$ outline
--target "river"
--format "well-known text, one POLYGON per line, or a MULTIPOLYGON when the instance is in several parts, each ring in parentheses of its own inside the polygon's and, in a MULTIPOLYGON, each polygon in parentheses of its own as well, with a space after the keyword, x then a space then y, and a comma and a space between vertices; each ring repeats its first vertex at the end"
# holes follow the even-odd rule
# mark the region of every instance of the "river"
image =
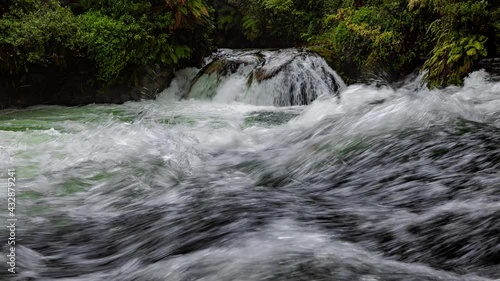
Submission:
MULTIPOLYGON (((421 85, 419 77, 413 77, 395 86, 347 85, 318 57, 293 50, 288 53, 244 53, 225 50, 220 56, 231 63, 219 63, 219 68, 189 69, 179 71, 171 86, 156 99, 115 105, 91 105, 79 107, 41 106, 20 110, 0 110, 0 182, 0 202, 2 218, 7 216, 7 169, 16 169, 17 182, 16 205, 16 276, 5 271, 7 244, 2 241, 0 280, 137 281, 332 280, 347 281, 496 280, 500 279, 500 82, 484 71, 476 71, 466 78, 464 86, 431 91, 421 85), (249 74, 263 69, 267 71, 250 81, 249 74)), ((0 232, 0 237, 9 237, 5 226, 0 232)), ((212 65, 219 60, 208 60, 212 65)))

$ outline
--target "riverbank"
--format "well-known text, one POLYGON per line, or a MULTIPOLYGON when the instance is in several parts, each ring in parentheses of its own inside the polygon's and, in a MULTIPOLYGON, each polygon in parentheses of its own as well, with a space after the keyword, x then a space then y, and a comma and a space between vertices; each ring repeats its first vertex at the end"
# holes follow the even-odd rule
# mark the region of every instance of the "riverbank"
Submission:
MULTIPOLYGON (((273 99, 266 104, 249 104, 259 99, 241 99, 247 81, 236 73, 228 74, 213 93, 180 100, 188 90, 195 71, 183 71, 156 100, 76 107, 36 106, 25 110, 0 110, 0 181, 7 183, 7 169, 16 169, 16 238, 23 238, 16 248, 16 277, 22 280, 108 281, 194 280, 215 281, 383 280, 390 281, 491 281, 499 279, 500 180, 498 176, 500 159, 500 84, 483 71, 471 73, 462 86, 431 90, 419 87, 419 80, 410 80, 395 88, 360 84, 348 86, 339 93, 326 93, 309 105, 275 106, 273 99)), ((295 78, 297 86, 321 76, 321 64, 315 64, 317 72, 295 78)), ((275 75, 268 84, 286 92, 287 85, 275 75)), ((0 205, 7 206, 7 188, 1 188, 0 205)), ((1 247, 0 263, 6 264, 9 248, 1 247)), ((0 271, 0 280, 11 280, 7 269, 0 271)), ((9 237, 9 228, 0 228, 0 237, 9 237)), ((0 208, 0 216, 7 217, 8 208, 0 208)))
POLYGON ((334 0, 303 1, 295 0, 204 0, 136 2, 132 0, 117 1, 55 0, 10 0, 0 3, 0 107, 46 104, 80 105, 94 102, 117 103, 144 97, 154 97, 171 79, 173 70, 193 66, 199 67, 206 56, 221 47, 247 48, 269 48, 306 47, 320 54, 339 75, 349 84, 375 77, 392 81, 402 79, 417 69, 425 72, 424 81, 432 88, 460 85, 469 73, 480 68, 480 61, 500 56, 500 2, 475 0, 460 1, 392 0, 342 1, 334 0))
POLYGON ((89 65, 79 66, 69 69, 62 70, 57 68, 42 68, 32 71, 21 78, 5 76, 0 79, 0 109, 9 107, 20 108, 36 105, 52 105, 77 106, 95 103, 109 103, 118 104, 130 101, 138 101, 142 99, 153 99, 168 86, 175 75, 173 67, 167 67, 161 68, 157 66, 143 67, 138 70, 141 74, 137 78, 126 81, 118 81, 111 84, 106 84, 96 79, 93 73, 88 70, 89 65))

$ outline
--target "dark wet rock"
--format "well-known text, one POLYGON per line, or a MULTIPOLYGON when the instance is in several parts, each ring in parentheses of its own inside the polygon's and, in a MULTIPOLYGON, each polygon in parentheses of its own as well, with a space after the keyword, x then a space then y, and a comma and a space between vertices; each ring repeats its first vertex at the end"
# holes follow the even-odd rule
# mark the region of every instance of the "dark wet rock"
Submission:
POLYGON ((215 54, 212 59, 212 61, 202 68, 193 80, 192 85, 196 84, 196 83, 202 76, 207 75, 216 75, 218 82, 224 77, 236 73, 241 66, 253 65, 256 66, 260 64, 264 63, 263 55, 256 52, 250 52, 239 55, 232 56, 225 54, 215 54))
POLYGON ((72 106, 76 106, 94 103, 123 103, 132 100, 148 99, 155 98, 157 94, 167 87, 174 76, 173 69, 156 66, 147 66, 137 73, 143 73, 136 79, 125 79, 110 85, 105 85, 92 76, 95 72, 90 64, 81 63, 73 66, 67 66, 74 71, 67 71, 52 67, 38 69, 28 74, 20 76, 14 76, 0 77, 0 108, 15 107, 20 108, 40 104, 48 104, 72 106))
POLYGON ((491 79, 495 81, 500 81, 500 58, 487 58, 489 59, 484 59, 478 62, 476 69, 483 69, 491 75, 491 79))
POLYGON ((274 51, 266 50, 238 51, 222 50, 212 56, 211 60, 194 78, 189 91, 185 94, 184 98, 212 98, 217 95, 218 86, 234 77, 237 79, 246 78, 246 86, 245 93, 240 93, 236 100, 248 99, 245 102, 265 105, 272 105, 264 102, 270 99, 272 104, 276 106, 305 105, 312 103, 320 94, 337 94, 343 82, 320 56, 307 50, 287 49, 274 51))
POLYGON ((303 56, 310 55, 309 53, 286 54, 280 53, 276 53, 271 56, 266 63, 261 66, 254 71, 255 81, 260 82, 272 78, 282 71, 292 62, 299 56, 303 56), (277 60, 277 62, 273 63, 272 62, 277 60))

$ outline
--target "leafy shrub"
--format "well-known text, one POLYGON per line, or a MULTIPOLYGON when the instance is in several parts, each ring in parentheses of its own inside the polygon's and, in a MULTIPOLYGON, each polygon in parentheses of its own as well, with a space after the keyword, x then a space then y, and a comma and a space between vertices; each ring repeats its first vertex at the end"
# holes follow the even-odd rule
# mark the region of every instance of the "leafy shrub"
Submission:
POLYGON ((476 62, 487 55, 489 50, 499 54, 500 50, 497 46, 500 38, 500 3, 482 0, 411 0, 407 2, 392 0, 359 0, 345 1, 331 0, 328 5, 330 13, 323 16, 323 26, 320 32, 310 34, 308 41, 314 50, 326 57, 339 70, 354 68, 357 72, 368 69, 381 70, 390 73, 404 73, 419 65, 420 58, 428 57, 422 69, 428 73, 425 77, 431 87, 440 87, 452 84, 460 84, 463 78, 473 69, 476 62))
POLYGON ((452 84, 461 84, 463 79, 473 68, 474 64, 480 59, 488 55, 488 37, 492 37, 488 33, 492 26, 498 23, 500 19, 491 21, 491 6, 487 1, 481 0, 411 0, 409 5, 410 9, 416 9, 426 6, 432 7, 434 12, 437 14, 437 19, 430 23, 428 29, 433 36, 432 40, 436 46, 430 52, 430 57, 424 64, 423 69, 427 72, 424 79, 429 82, 429 87, 440 87, 452 84))
POLYGON ((446 41, 436 46, 432 53, 432 57, 425 62, 423 68, 428 70, 424 78, 430 82, 429 86, 434 87, 452 84, 461 84, 462 78, 468 75, 472 69, 474 62, 487 55, 487 51, 485 45, 487 38, 483 36, 474 35, 474 36, 462 38, 455 40, 446 41))
POLYGON ((211 28, 210 9, 205 0, 177 0, 157 1, 125 0, 81 0, 78 4, 82 9, 81 13, 75 14, 69 8, 63 7, 55 0, 14 0, 8 5, 2 4, 0 11, 4 13, 0 19, 0 72, 13 74, 27 72, 33 67, 53 65, 64 67, 66 61, 76 58, 89 59, 96 67, 96 78, 110 84, 120 79, 126 79, 139 67, 154 63, 173 65, 186 61, 196 53, 197 58, 205 56, 210 49, 209 34, 211 28))
POLYGON ((19 0, 14 2, 9 8, 9 12, 3 15, 0 21, 0 71, 9 73, 22 71, 27 72, 31 64, 51 64, 64 65, 64 56, 69 52, 73 52, 76 48, 74 43, 74 39, 77 27, 75 17, 68 9, 61 7, 57 1, 53 0, 42 1, 30 0, 19 0))

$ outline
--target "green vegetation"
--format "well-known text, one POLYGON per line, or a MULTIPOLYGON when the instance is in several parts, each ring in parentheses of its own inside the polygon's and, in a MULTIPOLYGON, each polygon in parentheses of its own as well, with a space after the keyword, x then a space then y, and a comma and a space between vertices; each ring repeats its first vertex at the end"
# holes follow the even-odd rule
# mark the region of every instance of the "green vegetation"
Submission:
POLYGON ((424 69, 428 70, 427 78, 430 80, 430 86, 441 86, 451 84, 460 84, 463 77, 467 75, 472 69, 474 62, 488 55, 488 40, 491 49, 494 53, 492 46, 498 45, 498 30, 492 30, 500 24, 499 10, 500 6, 497 1, 479 1, 469 0, 465 1, 421 0, 410 0, 410 8, 417 9, 422 9, 430 6, 439 17, 429 25, 429 30, 433 36, 433 42, 435 46, 431 52, 431 57, 424 63, 424 69), (497 17, 493 16, 497 13, 497 17))
POLYGON ((83 65, 94 81, 89 84, 99 83, 105 86, 124 81, 139 83, 139 78, 145 67, 156 65, 170 69, 199 63, 213 48, 222 46, 265 47, 306 46, 322 55, 348 82, 364 71, 383 72, 401 75, 421 66, 431 87, 439 87, 460 83, 480 59, 500 55, 500 2, 491 0, 260 0, 32 0, 5 0, 0 3, 0 74, 18 88, 28 75, 40 75, 39 80, 43 80, 47 69, 69 70, 80 73, 83 65))
POLYGON ((407 73, 422 65, 431 87, 439 87, 451 84, 460 84, 463 78, 470 72, 477 61, 488 56, 500 55, 500 5, 499 1, 473 0, 281 0, 220 0, 221 6, 218 10, 218 29, 228 31, 240 31, 249 41, 278 42, 287 42, 296 45, 306 46, 324 56, 344 78, 356 78, 362 71, 377 72, 383 71, 390 74, 402 74, 407 73))
POLYGON ((63 5, 57 0, 11 0, 0 4, 0 72, 8 74, 20 74, 28 72, 35 68, 53 65, 63 68, 71 61, 82 59, 90 60, 96 69, 95 74, 98 79, 107 83, 115 82, 118 78, 127 76, 139 67, 153 63, 171 65, 185 62, 189 58, 200 58, 207 54, 210 46, 208 34, 211 28, 210 9, 205 0, 178 0, 156 1, 126 0, 82 0, 63 5))
POLYGON ((315 31, 321 22, 321 17, 317 17, 323 13, 324 4, 322 0, 228 0, 226 1, 215 1, 220 7, 217 11, 217 26, 219 30, 224 31, 240 32, 251 42, 256 42, 260 45, 272 44, 275 45, 292 45, 303 41, 305 34, 315 31))

